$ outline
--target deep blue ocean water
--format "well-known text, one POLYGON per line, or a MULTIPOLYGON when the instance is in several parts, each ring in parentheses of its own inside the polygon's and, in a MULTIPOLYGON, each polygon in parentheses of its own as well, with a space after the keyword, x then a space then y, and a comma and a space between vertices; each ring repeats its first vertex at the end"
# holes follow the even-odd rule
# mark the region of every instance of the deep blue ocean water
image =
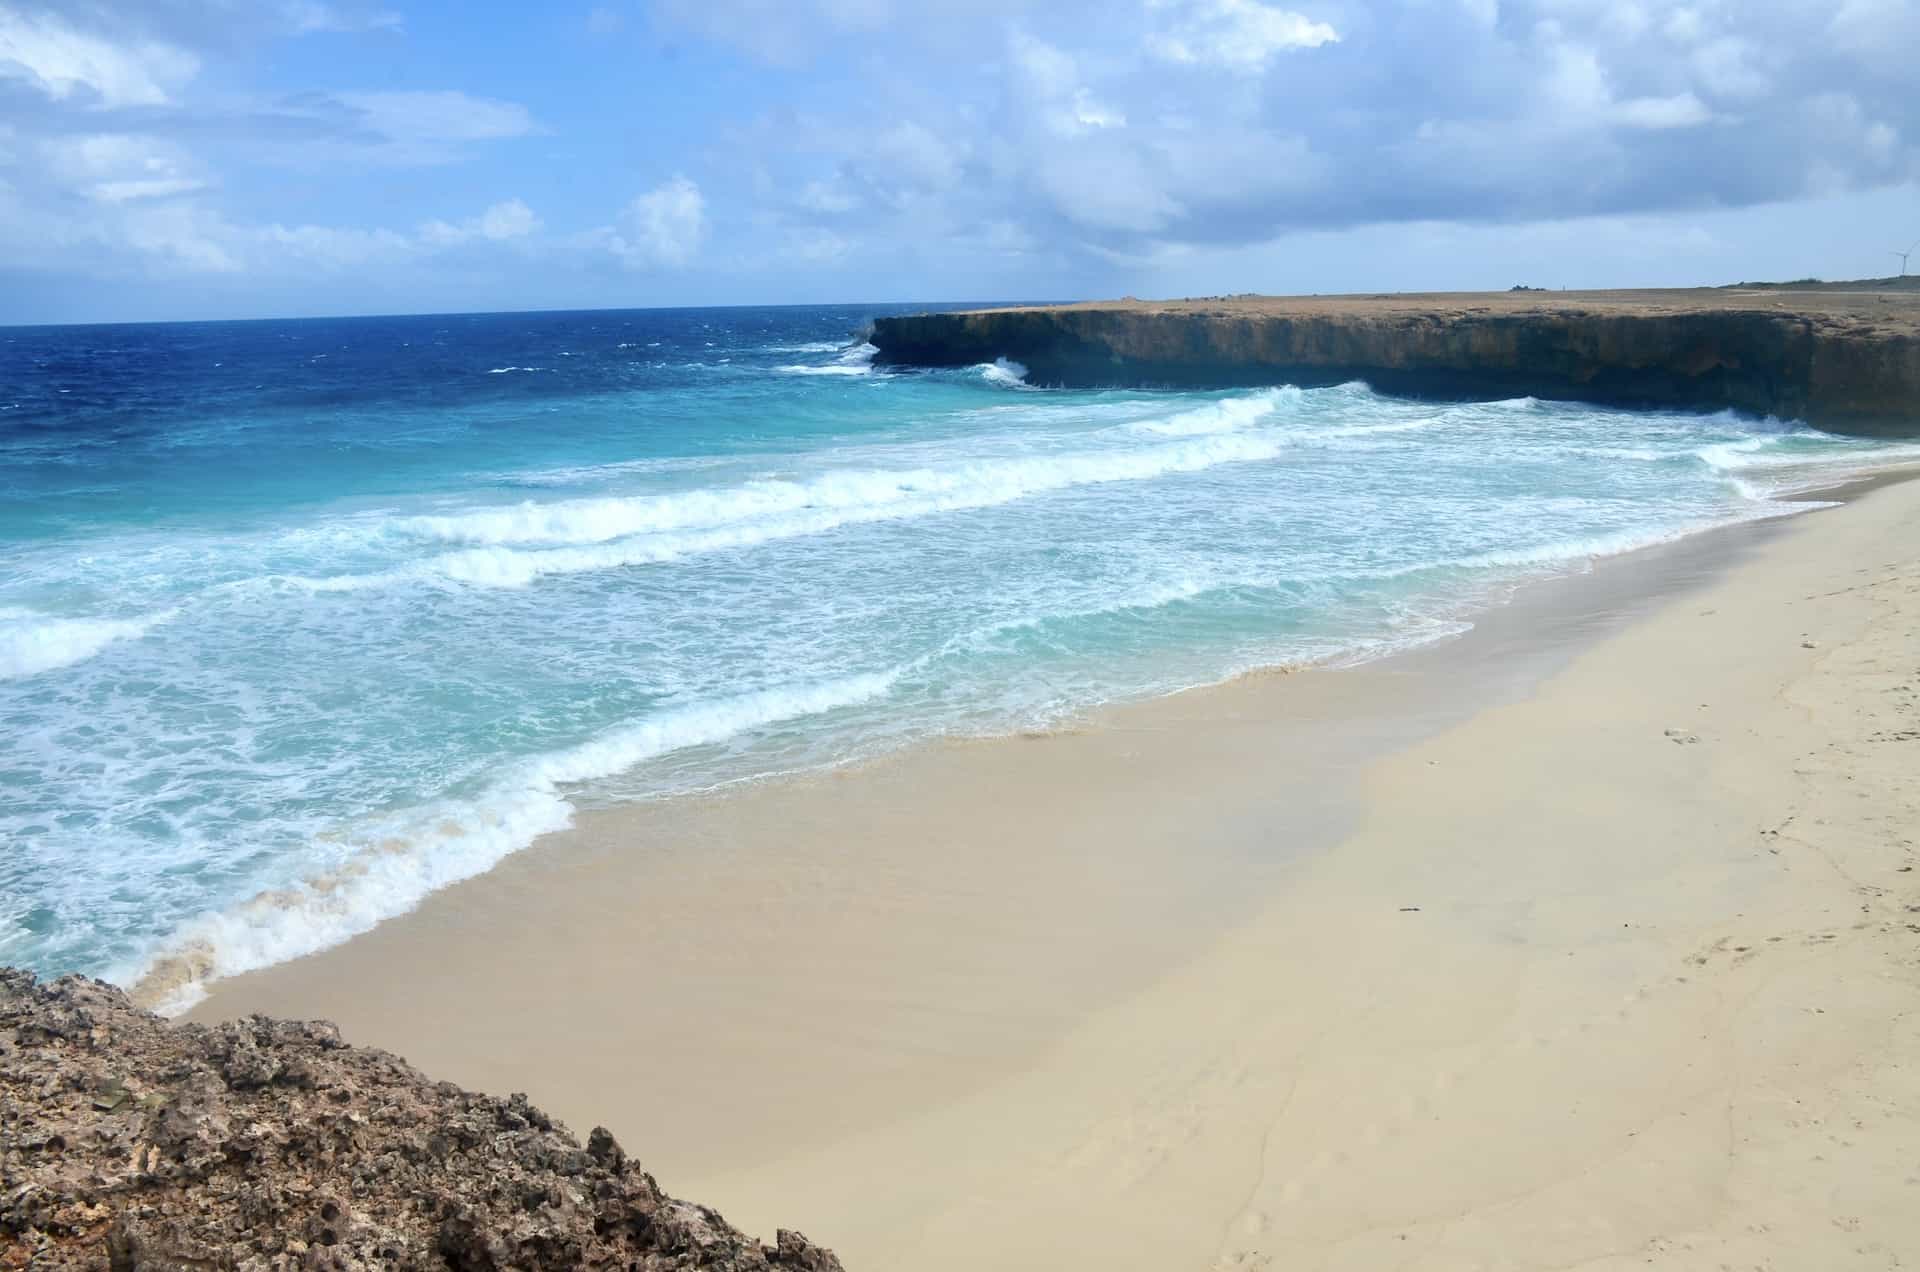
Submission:
POLYGON ((1106 702, 1167 692, 1264 664, 1365 658, 1452 634, 1521 579, 1709 527, 1788 511, 1777 495, 1913 455, 1916 448, 1843 440, 1772 420, 1611 410, 1530 400, 1446 405, 1384 398, 1359 385, 1204 393, 1062 391, 1028 386, 1010 363, 937 373, 875 369, 858 333, 879 307, 446 316, 0 330, 0 961, 137 980, 156 958, 189 951, 207 976, 263 965, 340 941, 565 824, 582 801, 650 798, 865 756, 930 736, 1035 728, 1106 702))

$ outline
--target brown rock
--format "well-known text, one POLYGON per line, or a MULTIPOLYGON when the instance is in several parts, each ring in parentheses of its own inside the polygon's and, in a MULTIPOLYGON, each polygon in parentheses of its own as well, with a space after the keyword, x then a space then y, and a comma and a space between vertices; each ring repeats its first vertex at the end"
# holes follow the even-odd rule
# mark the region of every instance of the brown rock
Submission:
POLYGON ((41 986, 29 973, 0 968, 0 1269, 122 1269, 152 1272, 217 1269, 592 1269, 840 1272, 835 1255, 784 1229, 769 1247, 739 1232, 712 1210, 667 1197, 602 1127, 594 1129, 585 1146, 521 1095, 499 1099, 432 1082, 389 1053, 345 1046, 331 1024, 254 1018, 217 1026, 172 1025, 134 1007, 113 986, 72 976, 41 986))
POLYGON ((1766 285, 1681 290, 1294 297, 1246 296, 1162 302, 1115 301, 889 317, 876 320, 870 337, 881 363, 958 367, 1006 357, 1028 366, 1030 382, 1075 387, 1162 385, 1216 388, 1289 382, 1306 388, 1363 379, 1378 391, 1417 397, 1467 400, 1527 396, 1642 407, 1743 411, 1800 419, 1837 432, 1913 435, 1920 432, 1920 280, 1900 278, 1844 284, 1766 285))

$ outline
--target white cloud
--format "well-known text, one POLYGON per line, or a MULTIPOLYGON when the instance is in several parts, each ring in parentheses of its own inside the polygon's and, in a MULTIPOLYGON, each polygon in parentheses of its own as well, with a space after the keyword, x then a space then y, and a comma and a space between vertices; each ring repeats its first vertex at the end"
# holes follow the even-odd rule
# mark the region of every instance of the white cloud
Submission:
POLYGON ((1127 122, 1125 114, 1095 98, 1087 88, 1080 88, 1075 91, 1072 101, 1072 123, 1081 129, 1124 128, 1127 122))
POLYGON ((1675 43, 1690 44, 1700 40, 1705 29, 1699 10, 1689 7, 1678 7, 1669 14, 1662 30, 1667 38, 1675 43))
POLYGON ((1841 0, 1829 22, 1828 34, 1838 48, 1870 65, 1896 73, 1912 74, 1915 50, 1920 47, 1920 5, 1910 0, 1841 0))
POLYGON ((305 264, 329 271, 380 264, 397 265, 417 261, 436 251, 468 244, 499 244, 531 237, 543 227, 540 218, 524 202, 516 198, 494 203, 477 215, 454 222, 438 220, 426 222, 412 235, 386 228, 339 227, 310 224, 230 227, 230 237, 253 268, 266 272, 286 272, 290 266, 305 264))
POLYGON ((418 237, 422 243, 432 246, 455 246, 476 241, 501 242, 531 236, 542 227, 541 219, 522 201, 516 198, 493 204, 477 216, 455 223, 437 219, 426 222, 420 228, 418 237))
POLYGON ((1701 45, 1691 55, 1692 69, 1704 87, 1715 96, 1739 99, 1757 98, 1768 92, 1772 85, 1769 76, 1754 65, 1756 53, 1749 41, 1737 36, 1724 36, 1701 45))
POLYGON ((193 273, 238 273, 245 267, 231 248, 232 231, 224 222, 183 201, 132 207, 124 210, 104 231, 95 228, 113 247, 124 245, 161 266, 193 273))
POLYGON ((153 138, 124 134, 96 134, 44 142, 40 148, 46 174, 65 189, 99 203, 122 203, 179 196, 206 188, 208 183, 193 172, 190 159, 180 147, 153 138))
POLYGON ((786 262, 812 267, 830 266, 840 262, 850 255, 854 245, 841 235, 819 227, 802 227, 789 231, 784 237, 784 258, 786 262))
POLYGON ((1023 110, 1056 136, 1071 137, 1095 130, 1126 127, 1126 117, 1120 109, 1101 100, 1087 85, 1076 58, 1022 30, 1010 35, 1009 47, 1023 110))
POLYGON ((1341 39, 1332 25, 1255 0, 1149 0, 1149 8, 1175 10, 1173 21, 1149 37, 1147 47, 1156 56, 1175 63, 1218 66, 1240 73, 1261 73, 1275 56, 1287 51, 1316 48, 1341 39))
POLYGON ((1062 216, 1087 229, 1133 233, 1156 233, 1185 214, 1186 206, 1163 188, 1167 184, 1140 153, 1129 147, 1084 145, 1069 148, 1052 161, 1037 165, 1032 175, 1036 184, 1062 216))
POLYGON ((415 253, 418 244, 406 236, 384 228, 371 229, 331 227, 310 224, 290 227, 273 223, 255 230, 251 236, 285 263, 286 257, 306 262, 325 270, 403 262, 415 253))
POLYGON ((1040 98, 1055 98, 1069 95, 1079 84, 1079 70, 1075 60, 1065 52, 1023 30, 1016 30, 1009 36, 1009 46, 1013 61, 1026 91, 1040 98))
POLYGON ((830 214, 840 214, 852 211, 860 205, 860 200, 841 186, 837 181, 810 180, 803 186, 795 200, 800 207, 809 211, 830 214))
POLYGON ((497 140, 526 136, 538 130, 529 112, 520 104, 474 96, 458 91, 381 91, 338 94, 336 99, 359 113, 366 125, 397 143, 434 143, 497 140))
POLYGON ((101 107, 158 106, 172 101, 172 93, 197 73, 200 61, 188 51, 160 42, 121 43, 81 30, 57 14, 0 6, 0 77, 23 80, 58 102, 80 95, 101 107))
POLYGON ((928 191, 941 191, 959 181, 964 155, 960 147, 943 139, 927 128, 913 121, 901 121, 873 137, 869 152, 889 182, 928 191))
POLYGON ((527 236, 537 231, 541 224, 539 217, 520 199, 511 199, 490 206, 479 218, 480 236, 493 241, 500 241, 527 236))
POLYGON ((1499 0, 1460 0, 1461 6, 1471 19, 1482 27, 1491 28, 1497 23, 1499 14, 1499 0))
POLYGON ((631 267, 682 267, 690 263, 707 236, 706 203, 697 184, 683 176, 677 176, 634 199, 624 211, 617 226, 597 232, 595 239, 631 267))
POLYGON ((1669 129, 1695 126, 1712 119, 1712 113, 1691 91, 1667 97, 1642 97, 1619 102, 1612 108, 1612 118, 1625 126, 1644 129, 1669 129))
POLYGON ((1665 96, 1646 96, 1620 100, 1616 95, 1608 72, 1596 48, 1564 41, 1556 27, 1542 31, 1547 39, 1547 73, 1542 86, 1546 111, 1542 119, 1520 122, 1523 127, 1550 121, 1574 129, 1614 126, 1644 130, 1663 130, 1696 126, 1708 122, 1714 114, 1691 90, 1665 96))

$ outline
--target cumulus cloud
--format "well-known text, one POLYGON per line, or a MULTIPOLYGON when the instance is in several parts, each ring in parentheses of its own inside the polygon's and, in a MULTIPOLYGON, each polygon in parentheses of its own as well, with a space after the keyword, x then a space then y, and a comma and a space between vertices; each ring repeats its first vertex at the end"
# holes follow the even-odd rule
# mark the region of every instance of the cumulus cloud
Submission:
POLYGON ((1073 137, 1096 130, 1126 127, 1127 120, 1124 111, 1098 97, 1086 81, 1086 75, 1073 55, 1023 30, 1015 30, 1009 40, 1009 60, 1014 71, 1014 93, 1025 99, 1021 105, 1028 118, 1044 129, 1061 137, 1073 137))
POLYGON ((597 240, 630 268, 683 267, 691 262, 707 235, 706 203, 697 184, 684 176, 676 176, 630 201, 616 226, 597 232, 597 240))
POLYGON ((799 62, 828 46, 845 65, 886 66, 861 75, 859 124, 821 113, 803 86, 736 135, 741 165, 761 183, 750 195, 780 209, 781 225, 857 232, 869 257, 895 244, 978 251, 981 225, 1002 226, 1027 257, 1090 260, 1142 271, 1295 233, 1382 224, 1521 223, 1763 204, 1920 180, 1920 96, 1898 48, 1920 18, 1915 0, 1843 0, 1817 11, 1800 0, 1693 0, 1664 6, 1620 0, 1427 0, 1388 8, 1346 0, 1067 0, 1047 7, 874 2, 850 21, 820 0, 791 0, 780 19, 813 31, 773 53, 752 0, 707 0, 655 10, 669 34, 712 41, 738 54, 799 62))
MULTIPOLYGON (((241 204, 224 175, 239 173, 259 204, 262 183, 250 179, 263 162, 338 169, 343 162, 414 164, 453 162, 483 147, 538 132, 530 113, 518 104, 452 90, 311 91, 269 100, 206 83, 202 65, 273 40, 306 37, 401 38, 402 24, 394 11, 365 0, 100 0, 54 5, 0 1, 0 125, 5 178, 0 200, 0 264, 17 269, 69 271, 96 277, 163 277, 230 274, 288 277, 378 264, 417 263, 458 244, 492 245, 536 237, 541 222, 523 202, 509 199, 461 221, 430 220, 412 232, 376 225, 326 224, 306 213, 311 195, 287 208, 241 204)), ((334 201, 337 221, 359 221, 343 199, 334 201)))
POLYGON ((390 265, 478 276, 502 261, 680 271, 686 296, 715 280, 790 267, 816 280, 863 276, 928 295, 933 277, 974 289, 969 262, 1010 262, 1008 278, 1082 280, 1071 289, 1100 290, 1302 235, 1388 233, 1355 227, 1560 225, 1766 205, 1920 185, 1920 105, 1907 52, 1920 37, 1920 0, 1674 0, 1413 0, 1391 7, 1358 0, 698 0, 589 0, 571 20, 578 46, 604 61, 613 42, 675 75, 705 73, 708 62, 781 62, 745 96, 694 94, 684 126, 650 137, 659 173, 681 173, 622 204, 594 182, 553 179, 537 214, 521 199, 441 205, 442 187, 521 190, 522 168, 609 152, 625 121, 534 112, 491 95, 480 70, 422 42, 414 66, 442 65, 445 80, 384 85, 290 82, 244 96, 228 63, 269 40, 422 41, 377 0, 0 0, 0 254, 30 265, 59 260, 85 272, 350 273, 390 265), (471 163, 459 183, 429 183, 393 169, 471 163))

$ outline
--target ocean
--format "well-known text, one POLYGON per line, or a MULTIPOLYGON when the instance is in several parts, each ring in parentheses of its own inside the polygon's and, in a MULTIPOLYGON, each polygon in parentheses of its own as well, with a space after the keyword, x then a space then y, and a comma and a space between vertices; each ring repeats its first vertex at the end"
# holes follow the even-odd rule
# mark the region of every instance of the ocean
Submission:
POLYGON ((1448 638, 1524 581, 1709 528, 1806 509, 1781 496, 1920 455, 1920 447, 1837 438, 1787 422, 1518 400, 1457 405, 1389 398, 1358 384, 1220 392, 1068 391, 1036 386, 1011 362, 934 372, 875 367, 862 324, 894 306, 512 314, 0 329, 0 962, 137 983, 157 964, 178 969, 166 1006, 185 1006, 206 981, 337 943, 526 847, 588 805, 661 798, 856 760, 932 738, 1046 728, 1104 704, 1159 695, 1270 665, 1341 664, 1448 638))

